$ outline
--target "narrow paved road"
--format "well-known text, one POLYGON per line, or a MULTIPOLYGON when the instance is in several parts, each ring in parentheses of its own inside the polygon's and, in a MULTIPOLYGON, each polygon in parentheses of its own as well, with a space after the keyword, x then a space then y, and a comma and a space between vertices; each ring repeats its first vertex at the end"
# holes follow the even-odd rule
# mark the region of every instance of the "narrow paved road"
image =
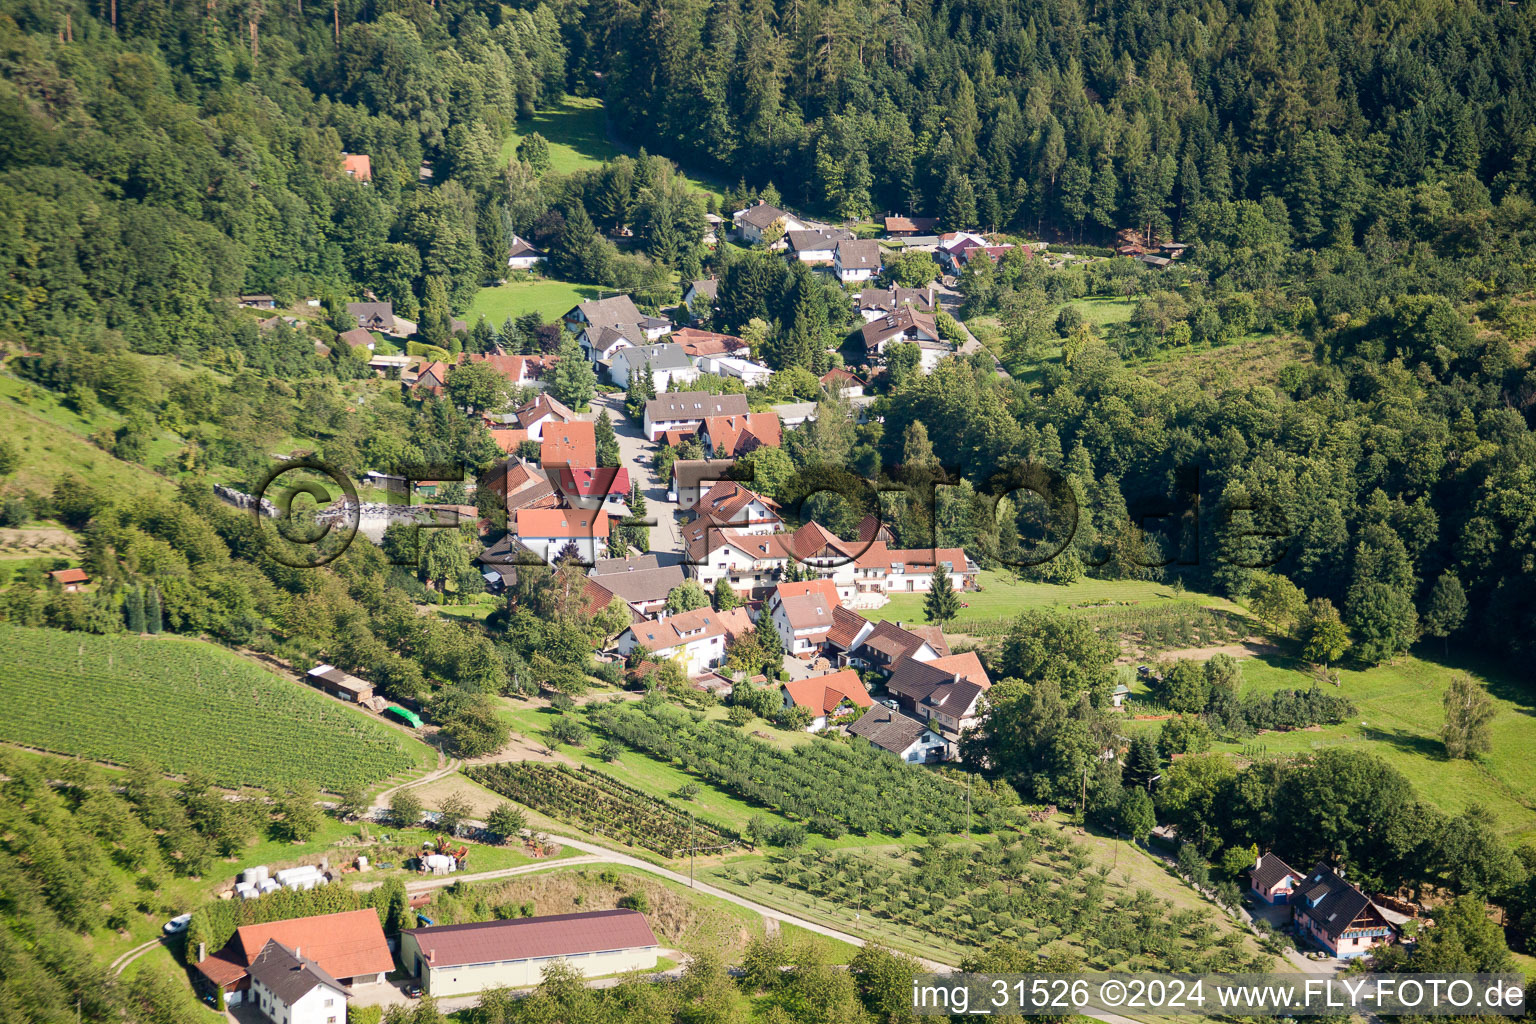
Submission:
POLYGON ((593 419, 600 410, 606 409, 612 419, 620 451, 620 465, 629 469, 632 481, 639 483, 646 498, 648 517, 655 522, 650 528, 650 552, 664 553, 681 551, 681 537, 676 518, 677 504, 667 499, 667 481, 657 478, 653 470, 653 456, 658 446, 645 438, 642 423, 631 418, 626 414, 623 394, 597 395, 593 401, 593 419))

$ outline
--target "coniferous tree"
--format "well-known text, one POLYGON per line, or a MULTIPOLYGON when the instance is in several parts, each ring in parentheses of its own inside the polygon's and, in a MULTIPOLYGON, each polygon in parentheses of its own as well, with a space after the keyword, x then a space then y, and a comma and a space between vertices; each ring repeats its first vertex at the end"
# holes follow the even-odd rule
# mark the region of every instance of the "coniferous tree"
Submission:
POLYGON ((148 588, 145 604, 145 626, 149 634, 156 635, 162 632, 163 626, 161 601, 159 591, 157 587, 152 586, 148 588))
POLYGON ((958 594, 953 588, 950 575, 943 565, 937 565, 930 577, 930 588, 925 598, 924 605, 926 617, 930 622, 941 625, 955 618, 959 613, 961 604, 958 594))
POLYGON ((125 625, 128 632, 132 634, 140 634, 146 631, 146 623, 143 590, 137 586, 129 588, 125 597, 124 608, 125 625))

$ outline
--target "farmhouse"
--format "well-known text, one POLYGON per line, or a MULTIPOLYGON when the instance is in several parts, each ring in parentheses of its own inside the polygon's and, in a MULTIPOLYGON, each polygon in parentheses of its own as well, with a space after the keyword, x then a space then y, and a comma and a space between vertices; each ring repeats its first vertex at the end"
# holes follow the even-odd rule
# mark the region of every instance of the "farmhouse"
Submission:
POLYGON ((339 699, 354 702, 361 702, 369 699, 373 694, 372 684, 339 670, 328 664, 322 664, 311 669, 306 675, 310 684, 339 699))
POLYGON ((836 718, 872 706, 873 702, 857 673, 852 670, 844 670, 831 674, 788 682, 781 687, 784 708, 799 706, 807 707, 812 713, 811 723, 805 729, 809 732, 821 732, 836 718))
POLYGON ((975 652, 922 661, 909 657, 897 664, 887 683, 888 690, 897 698, 901 710, 910 717, 923 721, 946 741, 946 759, 958 755, 958 741, 964 732, 977 726, 981 716, 980 698, 990 687, 990 681, 975 652))
POLYGON ((1365 955, 1376 945, 1395 941, 1397 929, 1371 900, 1328 865, 1320 860, 1305 878, 1298 880, 1290 902, 1293 918, 1299 930, 1334 956, 1349 959, 1365 955))
POLYGON ((720 665, 724 661, 725 650, 731 640, 753 627, 745 609, 738 608, 722 613, 707 607, 670 616, 660 620, 635 623, 621 635, 616 645, 617 653, 626 656, 639 647, 652 659, 680 659, 688 675, 693 676, 720 665))
POLYGON ((928 763, 942 760, 946 746, 945 741, 924 723, 882 704, 874 704, 856 721, 848 726, 848 733, 860 737, 910 763, 928 763))
POLYGON ((690 433, 696 432, 708 416, 746 416, 749 411, 746 395, 712 395, 705 392, 672 392, 661 394, 647 402, 644 410, 643 423, 646 437, 654 442, 668 431, 681 430, 690 433))
POLYGON ((937 225, 937 218, 927 217, 886 216, 883 223, 886 236, 894 238, 904 238, 931 233, 937 225))
POLYGON ((554 960, 564 960, 584 976, 593 977, 656 967, 659 944, 644 916, 635 910, 611 910, 410 929, 401 931, 401 960, 406 972, 418 978, 424 991, 436 997, 473 994, 499 987, 525 987, 539 984, 544 970, 554 960))
POLYGON ((931 589, 933 571, 942 566, 951 578, 952 585, 959 590, 974 590, 978 568, 962 548, 941 548, 891 549, 884 540, 871 540, 861 543, 853 574, 859 594, 878 596, 891 593, 924 593, 931 589))
POLYGON ((834 580, 840 595, 846 599, 854 595, 854 560, 861 546, 842 541, 813 521, 790 533, 754 535, 742 530, 726 529, 695 523, 683 530, 683 541, 688 557, 689 573, 709 590, 723 577, 737 591, 751 593, 773 586, 791 559, 799 562, 815 575, 834 580))
POLYGON ((195 963, 201 985, 210 990, 223 990, 228 1003, 240 1003, 251 988, 249 969, 265 946, 272 940, 313 962, 324 972, 347 988, 381 983, 395 966, 376 911, 366 909, 242 926, 222 950, 195 963))
POLYGON ((248 968, 250 983, 250 999, 273 1024, 338 1024, 346 1019, 349 990, 310 958, 273 940, 269 940, 248 968))

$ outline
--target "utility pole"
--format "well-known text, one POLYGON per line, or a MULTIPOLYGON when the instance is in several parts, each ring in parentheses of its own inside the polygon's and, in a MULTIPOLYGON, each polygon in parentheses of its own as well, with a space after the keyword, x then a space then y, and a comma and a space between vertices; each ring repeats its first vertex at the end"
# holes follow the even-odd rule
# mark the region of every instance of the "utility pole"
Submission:
POLYGON ((967 782, 966 791, 967 819, 967 838, 969 839, 971 835, 971 775, 968 773, 966 777, 967 782))

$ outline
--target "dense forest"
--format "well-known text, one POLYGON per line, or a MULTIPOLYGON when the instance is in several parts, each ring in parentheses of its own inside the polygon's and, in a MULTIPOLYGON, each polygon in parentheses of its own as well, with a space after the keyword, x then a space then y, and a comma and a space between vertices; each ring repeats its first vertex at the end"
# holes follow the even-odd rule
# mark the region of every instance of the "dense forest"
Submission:
POLYGON ((1420 187, 1462 177, 1504 195, 1530 193, 1536 132, 1533 20, 1528 6, 1499 3, 1317 3, 1049 0, 1023 2, 865 3, 848 0, 718 3, 653 0, 631 5, 594 0, 567 33, 573 86, 600 72, 623 130, 678 160, 732 167, 757 185, 774 180, 789 198, 849 218, 892 209, 940 215, 950 227, 1046 227, 1073 236, 1131 225, 1184 233, 1201 202, 1272 197, 1286 204, 1297 242, 1318 247, 1343 241, 1410 211, 1420 187))

